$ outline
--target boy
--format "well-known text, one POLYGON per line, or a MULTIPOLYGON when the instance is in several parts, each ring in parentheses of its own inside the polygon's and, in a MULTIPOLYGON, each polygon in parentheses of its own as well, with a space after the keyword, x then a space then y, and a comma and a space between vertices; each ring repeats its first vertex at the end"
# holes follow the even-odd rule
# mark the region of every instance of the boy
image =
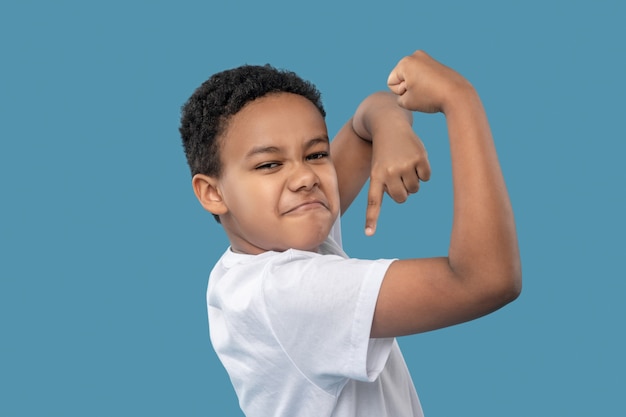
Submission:
POLYGON ((461 75, 419 51, 399 61, 387 80, 392 93, 377 93, 365 99, 331 143, 328 138, 320 96, 315 87, 292 74, 268 67, 245 66, 216 74, 196 90, 183 109, 180 131, 193 176, 192 185, 199 202, 222 224, 231 244, 211 273, 207 295, 211 340, 234 385, 242 409, 247 416, 422 416, 421 406, 395 337, 427 331, 474 319, 495 310, 516 298, 521 288, 521 270, 513 215, 485 114, 476 91, 461 75), (370 176, 365 234, 373 235, 384 191, 399 203, 418 190, 420 180, 429 180, 430 169, 423 145, 412 131, 411 111, 442 112, 447 120, 453 170, 454 217, 448 257, 400 260, 361 260, 348 258, 340 246, 338 216, 344 213, 370 176))

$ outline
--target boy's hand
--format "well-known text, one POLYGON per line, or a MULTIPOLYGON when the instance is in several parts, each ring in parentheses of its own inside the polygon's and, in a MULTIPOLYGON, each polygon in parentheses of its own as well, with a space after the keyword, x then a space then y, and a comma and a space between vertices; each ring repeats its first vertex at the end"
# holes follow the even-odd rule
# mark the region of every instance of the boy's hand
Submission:
MULTIPOLYGON (((385 127, 376 131, 370 127, 370 132, 374 138, 370 183, 368 194, 368 207, 366 213, 366 235, 374 235, 384 193, 387 192, 394 201, 401 203, 405 201, 409 194, 417 192, 419 188, 419 181, 427 181, 430 177, 430 167, 424 146, 408 124, 390 120, 379 123, 385 127)), ((438 62, 422 51, 418 51, 400 60, 388 77, 388 87, 397 97, 398 104, 406 110, 427 113, 446 112, 447 106, 454 101, 456 94, 472 87, 467 80, 454 70, 438 62)))
POLYGON ((419 181, 429 181, 431 172, 426 150, 422 142, 414 132, 411 125, 404 120, 384 124, 384 129, 379 132, 374 132, 372 143, 372 161, 366 211, 366 235, 370 236, 375 233, 384 193, 385 191, 397 203, 404 203, 409 195, 415 193, 419 190, 419 181))
POLYGON ((362 139, 371 143, 371 156, 369 162, 369 174, 370 182, 367 199, 365 232, 369 237, 376 232, 376 227, 385 191, 395 202, 402 203, 408 198, 409 194, 416 193, 419 189, 420 181, 429 181, 431 172, 426 150, 423 144, 413 130, 412 125, 413 119, 411 111, 399 106, 395 95, 387 92, 381 92, 373 94, 363 101, 355 113, 353 120, 353 130, 362 139))
POLYGON ((438 62, 422 51, 417 51, 412 54, 401 59, 388 77, 388 88, 398 96, 398 103, 403 107, 409 110, 427 113, 446 112, 446 105, 453 102, 455 94, 471 86, 467 80, 454 70, 438 62))

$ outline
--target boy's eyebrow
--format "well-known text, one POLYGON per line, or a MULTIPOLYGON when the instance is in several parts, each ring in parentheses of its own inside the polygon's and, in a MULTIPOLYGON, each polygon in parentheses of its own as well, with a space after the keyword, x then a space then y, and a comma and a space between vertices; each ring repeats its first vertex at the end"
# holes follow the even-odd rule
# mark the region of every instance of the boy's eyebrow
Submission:
POLYGON ((316 145, 321 143, 325 144, 329 144, 329 138, 325 135, 320 137, 314 138, 305 143, 304 150, 308 149, 316 145))
POLYGON ((248 159, 258 154, 271 153, 278 153, 280 152, 280 148, 275 146, 264 146, 260 145, 262 146, 256 146, 246 153, 245 158, 248 159))
MULTIPOLYGON (((282 148, 275 146, 267 146, 261 145, 253 147, 250 151, 246 153, 245 158, 248 159, 254 157, 255 155, 267 153, 280 153, 282 148)), ((320 143, 327 144, 329 143, 329 137, 325 136, 318 137, 311 139, 304 144, 304 149, 306 150, 320 143)))

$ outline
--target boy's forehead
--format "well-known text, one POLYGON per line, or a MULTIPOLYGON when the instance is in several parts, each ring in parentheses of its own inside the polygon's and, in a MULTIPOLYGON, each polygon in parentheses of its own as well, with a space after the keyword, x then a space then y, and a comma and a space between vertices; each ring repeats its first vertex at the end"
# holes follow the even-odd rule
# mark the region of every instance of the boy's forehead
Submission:
POLYGON ((329 142, 325 120, 315 105, 306 98, 292 93, 274 93, 256 99, 248 103, 237 113, 230 117, 226 123, 222 139, 223 148, 237 148, 241 152, 248 153, 253 149, 265 147, 277 147, 308 142, 315 139, 316 143, 322 141, 329 142))

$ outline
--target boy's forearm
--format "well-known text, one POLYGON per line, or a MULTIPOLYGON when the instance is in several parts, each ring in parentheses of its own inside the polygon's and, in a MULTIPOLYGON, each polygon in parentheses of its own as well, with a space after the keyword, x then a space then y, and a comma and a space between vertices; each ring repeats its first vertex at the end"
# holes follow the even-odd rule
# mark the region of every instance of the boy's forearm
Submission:
POLYGON ((353 120, 349 119, 343 126, 331 142, 331 154, 337 176, 338 188, 341 206, 340 209, 341 214, 344 214, 356 197, 367 180, 371 166, 371 160, 372 148, 371 143, 365 141, 355 133, 353 126, 353 120))
POLYGON ((449 254, 450 267, 461 277, 480 277, 488 285, 503 286, 519 290, 521 283, 521 268, 513 213, 503 176, 501 171, 487 118, 479 97, 475 90, 468 84, 442 109, 447 119, 452 162, 454 197, 454 215, 449 254))

